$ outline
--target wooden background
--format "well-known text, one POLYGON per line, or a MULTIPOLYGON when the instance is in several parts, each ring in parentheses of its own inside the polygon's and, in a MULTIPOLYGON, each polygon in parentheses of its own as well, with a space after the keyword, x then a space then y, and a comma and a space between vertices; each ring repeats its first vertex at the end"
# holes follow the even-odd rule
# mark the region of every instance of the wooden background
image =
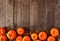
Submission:
POLYGON ((30 31, 41 30, 39 31, 44 31, 48 30, 52 27, 56 27, 60 29, 60 0, 0 0, 0 27, 4 27, 11 26, 11 28, 19 27, 24 26, 24 28, 25 28, 30 31))

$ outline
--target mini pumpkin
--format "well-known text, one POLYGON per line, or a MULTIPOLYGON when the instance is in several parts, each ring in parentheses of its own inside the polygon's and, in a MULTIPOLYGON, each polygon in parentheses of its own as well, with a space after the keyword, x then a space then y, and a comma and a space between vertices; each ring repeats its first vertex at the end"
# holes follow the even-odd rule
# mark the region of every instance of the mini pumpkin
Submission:
POLYGON ((59 30, 55 28, 53 28, 52 30, 51 28, 51 32, 50 30, 51 35, 55 37, 59 35, 59 30))
POLYGON ((17 29, 17 33, 20 35, 23 35, 24 33, 24 28, 21 27, 17 29))
POLYGON ((16 41, 22 41, 23 37, 21 36, 17 36, 16 41))
POLYGON ((44 40, 47 38, 47 33, 45 32, 40 32, 39 35, 39 39, 44 40))
POLYGON ((0 37, 0 41, 7 41, 7 37, 3 35, 1 36, 0 37))
POLYGON ((35 40, 38 41, 42 41, 39 39, 35 40))
POLYGON ((31 41, 30 37, 28 36, 24 36, 22 41, 31 41))
POLYGON ((32 40, 36 40, 38 38, 38 34, 34 33, 31 35, 32 40))
POLYGON ((55 41, 55 37, 51 36, 50 35, 47 39, 47 41, 55 41))
POLYGON ((15 39, 17 35, 15 31, 14 30, 10 30, 7 34, 7 37, 11 40, 15 39))
POLYGON ((0 35, 4 35, 6 31, 5 30, 5 29, 1 27, 0 30, 0 35))

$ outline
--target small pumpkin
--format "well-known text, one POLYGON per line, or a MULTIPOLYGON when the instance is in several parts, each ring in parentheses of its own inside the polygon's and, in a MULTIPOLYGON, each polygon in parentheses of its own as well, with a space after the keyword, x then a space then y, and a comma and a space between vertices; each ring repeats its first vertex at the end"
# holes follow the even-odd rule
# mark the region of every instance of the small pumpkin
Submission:
POLYGON ((1 27, 0 30, 0 35, 4 35, 6 31, 5 30, 5 29, 1 27))
POLYGON ((38 34, 34 33, 31 35, 32 40, 36 40, 38 38, 38 34))
POLYGON ((47 41, 55 41, 55 37, 51 36, 50 35, 47 39, 47 41))
POLYGON ((39 33, 39 30, 34 31, 37 33, 39 33))
POLYGON ((22 41, 23 37, 21 36, 17 36, 16 41, 22 41))
POLYGON ((0 37, 0 41, 7 41, 7 37, 3 35, 1 36, 0 37))
POLYGON ((35 40, 38 41, 42 41, 39 39, 35 40))
POLYGON ((20 27, 21 28, 17 28, 17 32, 19 35, 23 35, 24 33, 24 28, 20 27))
POLYGON ((51 32, 50 30, 51 35, 55 37, 59 35, 59 30, 55 28, 53 28, 52 30, 51 28, 51 32))
POLYGON ((10 30, 7 34, 7 37, 11 40, 15 39, 17 35, 15 31, 14 30, 10 30))
POLYGON ((24 36, 22 41, 31 41, 30 37, 28 36, 24 36))
POLYGON ((44 40, 47 38, 47 33, 45 32, 40 32, 39 35, 39 39, 44 40))

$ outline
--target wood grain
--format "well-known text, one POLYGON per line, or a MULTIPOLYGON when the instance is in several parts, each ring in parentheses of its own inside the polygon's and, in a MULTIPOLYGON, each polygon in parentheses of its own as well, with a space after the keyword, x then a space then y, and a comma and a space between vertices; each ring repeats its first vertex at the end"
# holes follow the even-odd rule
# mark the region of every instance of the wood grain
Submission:
POLYGON ((37 30, 42 31, 50 30, 52 27, 56 27, 60 29, 60 0, 0 0, 0 26, 4 27, 5 26, 11 26, 11 28, 15 27, 13 28, 17 27, 21 27, 22 26, 28 30, 26 31, 33 31, 37 30))
POLYGON ((14 28, 18 27, 17 26, 17 0, 13 0, 13 20, 14 28))
POLYGON ((60 0, 58 0, 56 7, 55 14, 55 26, 59 28, 60 30, 60 0))
POLYGON ((17 27, 21 27, 22 25, 22 0, 17 0, 17 8, 16 6, 17 10, 17 27))
POLYGON ((6 4, 5 0, 0 0, 0 27, 5 27, 6 19, 6 4))
POLYGON ((37 19, 36 20, 37 16, 37 0, 33 1, 35 0, 30 0, 30 31, 35 31, 36 29, 37 24, 36 26, 36 21, 37 19))
POLYGON ((2 0, 0 0, 0 26, 2 26, 2 0))
POLYGON ((47 6, 46 1, 42 0, 38 0, 38 5, 39 3, 38 8, 39 6, 38 11, 38 23, 40 31, 45 31, 47 28, 47 15, 46 8, 47 6))
POLYGON ((13 2, 8 0, 6 0, 6 26, 11 26, 9 27, 13 28, 13 2), (11 2, 12 2, 12 4, 8 3, 11 2))
POLYGON ((55 27, 55 0, 47 0, 48 3, 47 4, 48 8, 47 6, 48 10, 47 21, 47 26, 49 31, 52 27, 55 27))
POLYGON ((22 0, 22 26, 24 26, 27 30, 28 32, 30 29, 30 14, 29 9, 30 3, 29 5, 30 1, 28 0, 22 0))

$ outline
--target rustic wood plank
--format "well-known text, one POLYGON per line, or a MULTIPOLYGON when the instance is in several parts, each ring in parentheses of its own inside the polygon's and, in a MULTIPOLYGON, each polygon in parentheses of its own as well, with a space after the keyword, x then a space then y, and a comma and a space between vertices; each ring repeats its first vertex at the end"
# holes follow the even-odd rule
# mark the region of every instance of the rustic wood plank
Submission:
POLYGON ((52 27, 55 27, 55 8, 56 2, 55 4, 56 0, 47 0, 48 3, 47 4, 48 8, 47 6, 48 10, 47 21, 47 26, 49 31, 52 27))
POLYGON ((3 23, 2 21, 3 24, 2 24, 4 28, 6 25, 6 0, 1 0, 3 1, 2 4, 2 12, 3 16, 2 14, 2 19, 3 23))
POLYGON ((22 0, 17 0, 17 8, 16 6, 17 10, 17 27, 21 27, 22 25, 22 0))
POLYGON ((38 26, 40 31, 46 31, 47 29, 47 5, 46 0, 38 0, 38 5, 39 3, 38 8, 38 14, 37 12, 38 16, 38 26))
POLYGON ((33 6, 32 1, 34 0, 30 0, 30 31, 35 31, 34 30, 33 27, 34 27, 33 18, 33 6), (32 30, 32 29, 33 29, 33 30, 32 30))
POLYGON ((0 26, 2 26, 2 0, 0 0, 0 26))
POLYGON ((12 29, 13 27, 13 0, 6 0, 6 26, 11 26, 12 29))
POLYGON ((13 0, 13 18, 14 28, 18 27, 17 26, 17 0, 13 0))
POLYGON ((38 13, 38 10, 37 12, 38 7, 37 0, 30 0, 30 31, 34 31, 38 29, 39 31, 38 22, 38 15, 37 17, 38 13))
POLYGON ((27 30, 28 32, 30 29, 30 20, 29 9, 29 5, 30 7, 29 2, 30 4, 29 0, 22 0, 22 26, 24 26, 27 30))
POLYGON ((56 5, 55 16, 55 26, 60 29, 60 0, 58 0, 58 3, 56 5))
POLYGON ((18 27, 22 26, 22 1, 20 0, 14 0, 13 8, 14 6, 13 10, 14 16, 13 14, 14 19, 13 17, 14 22, 12 23, 14 23, 14 27, 18 27))
MULTIPOLYGON (((33 15, 30 19, 33 17, 33 22, 34 26, 33 24, 34 31, 39 30, 38 23, 38 10, 37 12, 38 8, 38 1, 37 0, 33 0, 32 5, 33 5, 32 9, 34 9, 32 11, 33 15)), ((31 15, 30 14, 30 16, 31 16, 31 15)), ((31 21, 30 20, 30 22, 31 22, 31 21)), ((32 29, 31 28, 31 30, 32 30, 32 29)))
POLYGON ((5 25, 6 19, 5 21, 6 17, 6 15, 5 17, 6 13, 5 10, 6 12, 6 5, 5 7, 6 3, 5 0, 0 0, 0 27, 5 27, 5 25))

